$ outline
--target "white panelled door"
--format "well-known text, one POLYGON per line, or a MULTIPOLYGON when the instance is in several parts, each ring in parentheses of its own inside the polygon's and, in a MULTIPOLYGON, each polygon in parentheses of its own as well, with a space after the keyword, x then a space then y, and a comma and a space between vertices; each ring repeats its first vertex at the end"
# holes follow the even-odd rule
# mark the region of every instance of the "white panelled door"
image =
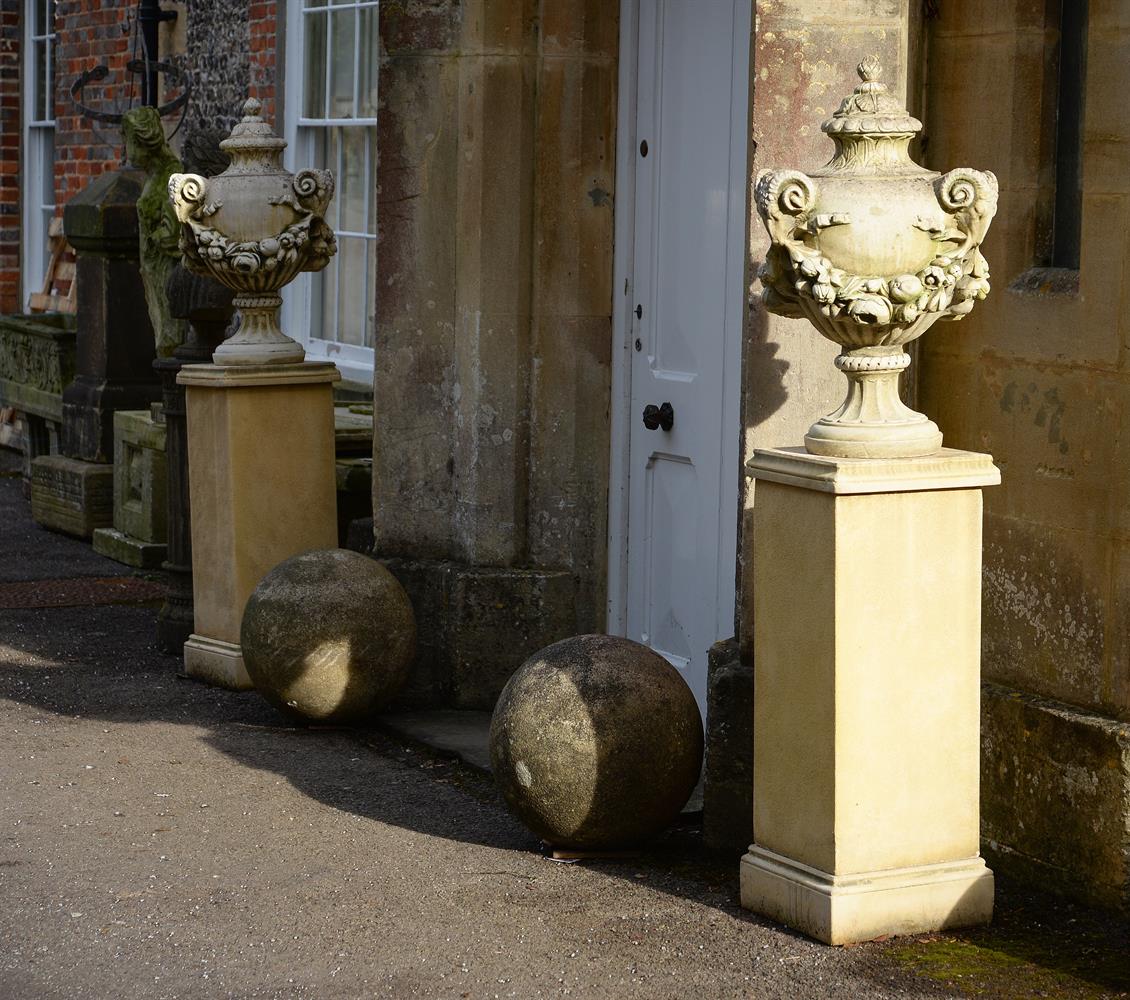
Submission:
POLYGON ((707 652, 714 641, 733 635, 738 488, 740 347, 745 298, 747 126, 750 0, 639 0, 634 237, 630 290, 633 302, 631 349, 625 626, 627 635, 659 651, 683 673, 705 717, 707 652))

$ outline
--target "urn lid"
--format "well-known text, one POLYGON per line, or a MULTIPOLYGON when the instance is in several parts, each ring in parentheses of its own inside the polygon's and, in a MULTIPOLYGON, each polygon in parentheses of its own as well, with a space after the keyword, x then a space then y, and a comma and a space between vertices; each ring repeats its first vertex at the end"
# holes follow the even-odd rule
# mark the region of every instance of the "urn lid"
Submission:
POLYGON ((275 160, 287 144, 285 140, 277 136, 271 127, 260 115, 262 105, 256 98, 249 98, 243 105, 243 118, 233 129, 229 137, 219 143, 220 148, 231 155, 233 168, 241 161, 260 160, 265 156, 275 160))
POLYGON ((866 136, 883 137, 895 135, 912 136, 922 130, 922 123, 907 112, 896 98, 889 93, 886 84, 878 82, 883 70, 877 56, 871 55, 858 64, 857 71, 861 81, 852 94, 844 99, 839 109, 822 126, 822 130, 833 138, 850 138, 866 136))

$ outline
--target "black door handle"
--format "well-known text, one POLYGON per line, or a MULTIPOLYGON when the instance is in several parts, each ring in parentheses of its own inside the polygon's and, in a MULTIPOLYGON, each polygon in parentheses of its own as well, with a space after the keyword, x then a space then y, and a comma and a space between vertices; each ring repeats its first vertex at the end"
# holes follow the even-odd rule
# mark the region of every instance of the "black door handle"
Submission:
POLYGON ((666 432, 671 431, 674 421, 674 415, 673 408, 670 402, 665 402, 658 406, 649 403, 644 409, 642 419, 646 428, 650 430, 661 429, 666 432))

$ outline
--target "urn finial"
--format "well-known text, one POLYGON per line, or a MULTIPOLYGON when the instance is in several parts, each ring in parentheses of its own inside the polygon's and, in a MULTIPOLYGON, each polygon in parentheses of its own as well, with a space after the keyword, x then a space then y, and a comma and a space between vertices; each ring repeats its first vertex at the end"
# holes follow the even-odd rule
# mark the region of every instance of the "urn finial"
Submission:
POLYGON ((869 55, 858 64, 857 69, 861 82, 843 102, 832 118, 822 124, 822 130, 831 136, 839 151, 841 138, 851 139, 857 136, 909 138, 921 131, 922 123, 908 113, 896 97, 890 94, 887 85, 879 80, 884 70, 876 55, 869 55))
POLYGON ((863 59, 857 66, 857 73, 864 83, 869 83, 877 80, 882 74, 882 66, 877 55, 871 54, 863 59))

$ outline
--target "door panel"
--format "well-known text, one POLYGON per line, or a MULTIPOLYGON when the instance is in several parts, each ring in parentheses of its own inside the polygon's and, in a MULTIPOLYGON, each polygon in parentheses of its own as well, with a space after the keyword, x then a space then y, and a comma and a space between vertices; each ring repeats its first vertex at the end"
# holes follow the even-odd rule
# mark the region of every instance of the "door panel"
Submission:
POLYGON ((705 716, 706 659, 709 646, 732 633, 736 523, 738 416, 735 372, 727 368, 740 353, 745 225, 745 160, 750 0, 639 0, 633 296, 637 305, 632 330, 628 507, 627 634, 661 652, 683 673, 705 716), (645 405, 671 402, 675 421, 670 431, 646 429, 641 418, 645 405))

